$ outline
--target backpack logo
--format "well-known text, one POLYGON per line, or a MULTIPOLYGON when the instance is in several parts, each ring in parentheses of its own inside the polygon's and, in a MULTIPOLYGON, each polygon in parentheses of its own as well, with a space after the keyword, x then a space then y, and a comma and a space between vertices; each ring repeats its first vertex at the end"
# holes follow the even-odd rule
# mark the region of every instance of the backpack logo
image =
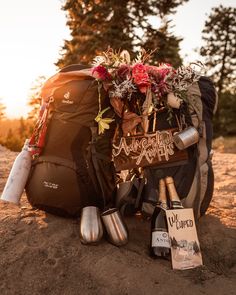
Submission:
POLYGON ((45 187, 54 189, 58 189, 59 185, 58 184, 45 181, 43 181, 44 188, 45 187))
POLYGON ((65 98, 62 100, 62 103, 68 104, 72 104, 75 102, 72 100, 70 100, 70 93, 68 90, 64 95, 63 97, 65 98))

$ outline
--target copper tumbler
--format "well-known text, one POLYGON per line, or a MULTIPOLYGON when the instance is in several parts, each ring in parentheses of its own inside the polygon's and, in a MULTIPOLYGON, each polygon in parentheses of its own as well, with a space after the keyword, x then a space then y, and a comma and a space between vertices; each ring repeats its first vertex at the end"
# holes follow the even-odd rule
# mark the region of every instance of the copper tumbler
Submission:
POLYGON ((123 220, 120 213, 117 208, 111 208, 111 209, 104 211, 101 215, 102 220, 108 235, 109 240, 113 245, 117 246, 121 246, 127 244, 128 240, 128 231, 126 225, 123 220))
POLYGON ((87 206, 82 209, 80 225, 80 237, 81 243, 86 244, 97 244, 101 239, 103 235, 103 229, 101 220, 100 215, 100 209, 94 206, 87 206))

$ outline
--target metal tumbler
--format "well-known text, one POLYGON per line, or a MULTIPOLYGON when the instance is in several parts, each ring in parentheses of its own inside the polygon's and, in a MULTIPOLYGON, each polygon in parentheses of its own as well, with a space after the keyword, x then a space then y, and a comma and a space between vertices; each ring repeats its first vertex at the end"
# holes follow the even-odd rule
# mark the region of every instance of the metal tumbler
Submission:
POLYGON ((82 209, 80 225, 80 239, 83 244, 97 244, 101 239, 103 235, 103 229, 101 220, 100 215, 100 209, 94 206, 87 206, 82 209))
POLYGON ((122 182, 118 184, 117 185, 116 201, 115 204, 118 209, 120 205, 124 199, 130 192, 133 186, 133 182, 131 181, 124 181, 126 182, 122 182))
POLYGON ((179 150, 182 150, 198 142, 199 140, 199 134, 196 128, 192 126, 188 127, 182 131, 175 133, 173 137, 174 142, 176 146, 179 150))
POLYGON ((128 231, 126 226, 122 218, 120 213, 117 208, 112 208, 108 210, 103 212, 101 216, 104 225, 108 235, 109 241, 116 246, 121 246, 127 244, 128 240, 128 231))

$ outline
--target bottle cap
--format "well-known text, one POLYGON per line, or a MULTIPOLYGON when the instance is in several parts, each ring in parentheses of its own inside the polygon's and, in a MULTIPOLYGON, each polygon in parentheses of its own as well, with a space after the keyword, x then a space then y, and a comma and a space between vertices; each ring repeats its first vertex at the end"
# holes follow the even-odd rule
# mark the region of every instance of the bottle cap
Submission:
POLYGON ((29 144, 30 140, 28 139, 26 139, 23 146, 22 150, 28 150, 29 146, 29 144))
POLYGON ((159 202, 164 203, 168 202, 167 201, 166 193, 166 189, 165 180, 164 179, 160 179, 159 182, 159 202))
POLYGON ((169 194, 169 197, 171 202, 175 201, 180 202, 180 199, 176 190, 173 177, 169 177, 171 176, 165 178, 165 179, 169 194))
POLYGON ((174 181, 172 177, 171 176, 167 176, 165 179, 166 184, 174 183, 174 181))
POLYGON ((30 139, 26 139, 24 145, 29 145, 30 139))

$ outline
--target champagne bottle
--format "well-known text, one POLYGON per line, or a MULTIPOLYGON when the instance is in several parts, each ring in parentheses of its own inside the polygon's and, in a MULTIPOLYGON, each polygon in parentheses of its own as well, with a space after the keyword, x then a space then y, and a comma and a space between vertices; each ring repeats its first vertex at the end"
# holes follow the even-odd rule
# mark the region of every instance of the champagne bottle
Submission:
POLYGON ((168 209, 167 204, 166 192, 166 188, 164 179, 160 179, 159 184, 159 200, 154 210, 151 220, 151 238, 150 253, 151 257, 156 258, 160 257, 165 258, 169 257, 170 249, 170 244, 168 231, 167 224, 166 215, 165 211, 168 209))
POLYGON ((172 177, 169 176, 165 178, 165 182, 167 186, 168 191, 170 200, 170 209, 182 209, 183 207, 182 203, 181 202, 175 187, 174 181, 172 177))
POLYGON ((27 181, 31 166, 31 154, 29 150, 28 149, 29 140, 27 139, 22 149, 22 150, 17 156, 14 162, 9 175, 2 194, 0 199, 17 204, 19 204, 20 199, 24 190, 26 182, 27 181))

